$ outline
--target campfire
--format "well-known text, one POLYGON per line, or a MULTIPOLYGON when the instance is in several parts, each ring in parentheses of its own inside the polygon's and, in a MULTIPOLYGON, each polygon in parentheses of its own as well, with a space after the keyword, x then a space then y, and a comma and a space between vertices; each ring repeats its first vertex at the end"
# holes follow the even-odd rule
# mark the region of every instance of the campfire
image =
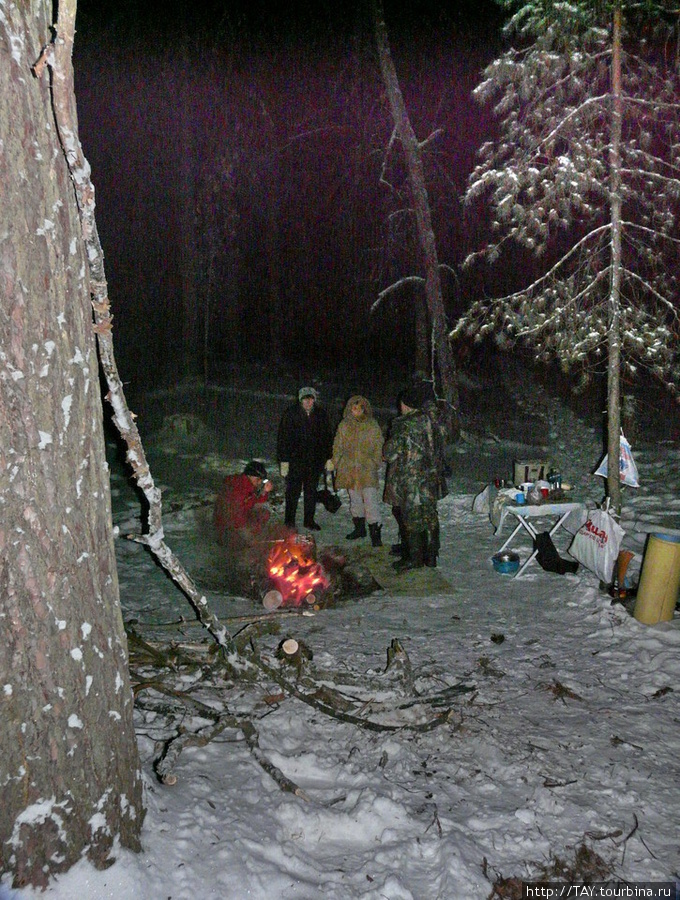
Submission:
POLYGON ((316 548, 313 539, 299 534, 293 534, 273 544, 267 559, 267 573, 272 589, 265 598, 265 604, 274 607, 279 605, 298 606, 305 602, 313 606, 319 594, 327 589, 331 581, 322 564, 316 561, 316 548))

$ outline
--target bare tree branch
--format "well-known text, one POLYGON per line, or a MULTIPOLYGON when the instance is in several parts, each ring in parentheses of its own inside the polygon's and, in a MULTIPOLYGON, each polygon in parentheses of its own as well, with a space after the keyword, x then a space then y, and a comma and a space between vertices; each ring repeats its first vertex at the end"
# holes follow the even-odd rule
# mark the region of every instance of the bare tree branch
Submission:
POLYGON ((421 285, 425 283, 425 279, 421 276, 406 276, 384 289, 379 293, 377 298, 370 308, 370 313, 373 314, 378 308, 382 301, 395 292, 399 290, 406 284, 417 284, 421 285))

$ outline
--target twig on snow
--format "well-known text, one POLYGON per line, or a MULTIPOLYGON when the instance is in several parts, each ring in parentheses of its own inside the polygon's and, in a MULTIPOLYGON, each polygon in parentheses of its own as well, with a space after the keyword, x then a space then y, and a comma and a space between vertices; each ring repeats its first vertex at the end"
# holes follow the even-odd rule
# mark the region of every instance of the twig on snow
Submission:
POLYGON ((215 738, 228 727, 239 727, 233 716, 227 715, 221 717, 215 722, 195 732, 186 731, 168 741, 165 746, 165 751, 154 767, 157 776, 161 783, 171 786, 176 784, 178 779, 172 770, 183 749, 188 746, 204 746, 215 738))
MULTIPOLYGON (((177 776, 172 771, 183 749, 189 746, 203 746, 216 738, 228 727, 242 732, 255 759, 263 769, 282 789, 306 800, 310 799, 302 790, 267 758, 259 747, 258 734, 250 718, 241 719, 229 713, 223 713, 185 694, 156 681, 151 687, 161 693, 168 694, 186 707, 192 707, 200 716, 213 720, 210 724, 194 732, 186 730, 165 742, 163 754, 156 761, 154 768, 159 781, 169 786, 177 784, 177 776)), ((152 703, 152 708, 157 709, 157 705, 152 703)))
POLYGON ((282 789, 295 795, 306 801, 310 801, 310 797, 305 792, 264 756, 259 746, 259 739, 258 734, 253 724, 250 720, 243 720, 239 726, 248 744, 253 755, 259 764, 282 789))

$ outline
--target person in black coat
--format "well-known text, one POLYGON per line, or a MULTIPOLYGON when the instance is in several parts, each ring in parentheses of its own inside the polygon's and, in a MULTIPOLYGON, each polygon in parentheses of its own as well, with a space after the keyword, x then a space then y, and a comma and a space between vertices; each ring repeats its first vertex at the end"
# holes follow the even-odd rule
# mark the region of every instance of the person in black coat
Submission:
POLYGON ((287 408, 283 413, 278 430, 277 453, 281 474, 286 479, 285 502, 285 525, 294 528, 298 502, 301 494, 304 489, 304 527, 311 530, 320 530, 320 526, 314 521, 319 476, 332 455, 333 436, 328 417, 324 409, 317 405, 318 393, 313 387, 302 387, 298 393, 298 402, 287 408))

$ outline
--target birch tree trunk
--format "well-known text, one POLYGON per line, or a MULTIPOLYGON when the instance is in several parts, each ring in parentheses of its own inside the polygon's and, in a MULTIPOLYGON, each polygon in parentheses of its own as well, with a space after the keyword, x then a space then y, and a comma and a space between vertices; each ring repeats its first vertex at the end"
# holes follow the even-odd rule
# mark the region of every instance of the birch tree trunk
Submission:
POLYGON ((391 55, 385 22, 382 0, 371 0, 374 30, 381 70, 395 127, 405 154, 410 191, 413 203, 425 277, 425 290, 430 327, 433 335, 434 368, 438 370, 444 397, 458 413, 459 403, 455 365, 449 341, 443 299, 438 257, 422 160, 421 148, 412 127, 400 87, 395 67, 391 55))
POLYGON ((620 295, 622 258, 621 245, 622 234, 621 211, 621 167, 620 146, 622 129, 621 74, 621 9, 616 7, 613 14, 612 68, 612 90, 613 100, 610 153, 611 237, 611 274, 608 317, 609 323, 608 346, 607 421, 608 474, 607 487, 612 510, 620 515, 622 503, 622 496, 619 470, 621 417, 620 398, 621 337, 620 295))
POLYGON ((0 526, 0 585, 2 712, 0 719, 2 806, 0 810, 0 871, 13 873, 15 887, 44 884, 85 856, 99 869, 110 865, 113 842, 137 851, 144 814, 138 753, 133 725, 133 704, 116 569, 88 264, 74 189, 66 156, 78 139, 74 130, 58 130, 54 118, 64 97, 74 102, 71 58, 76 0, 61 1, 53 44, 52 2, 31 0, 21 4, 0 0, 0 215, 0 526))

